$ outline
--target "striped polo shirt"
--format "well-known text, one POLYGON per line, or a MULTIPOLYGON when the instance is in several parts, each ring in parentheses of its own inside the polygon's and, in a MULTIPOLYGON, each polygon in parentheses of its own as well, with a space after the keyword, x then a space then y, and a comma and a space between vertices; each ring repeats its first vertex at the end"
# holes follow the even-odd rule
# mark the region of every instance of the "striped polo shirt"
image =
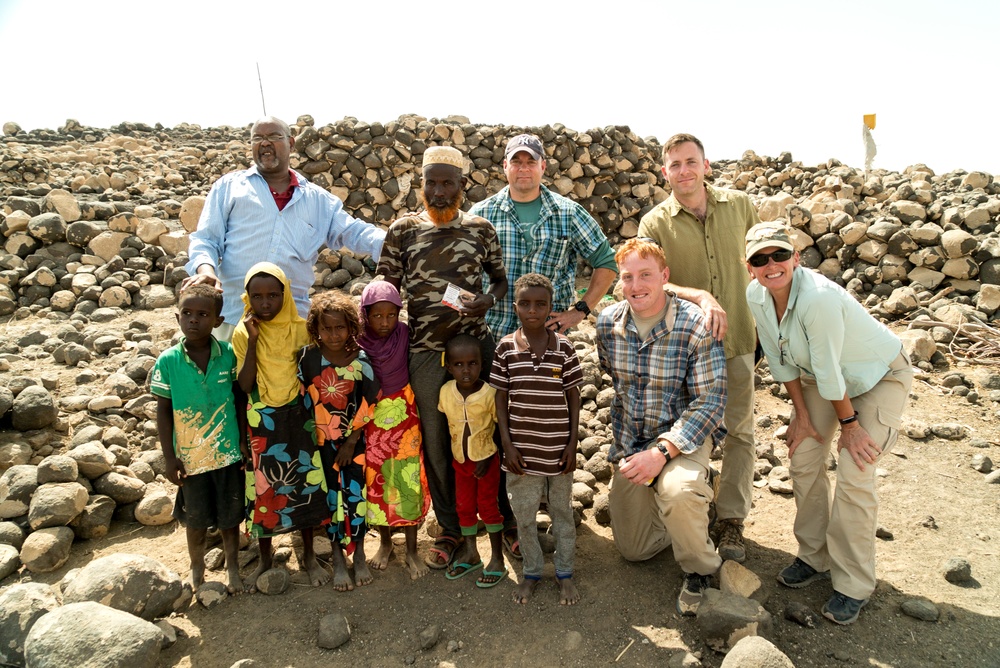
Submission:
POLYGON ((570 438, 570 422, 566 391, 581 384, 583 380, 581 365, 571 342, 563 335, 550 333, 548 348, 541 358, 534 356, 520 328, 512 334, 505 336, 497 346, 491 371, 490 384, 499 391, 508 392, 509 427, 513 446, 518 450, 525 462, 525 473, 531 475, 558 475, 562 473, 558 463, 570 438))

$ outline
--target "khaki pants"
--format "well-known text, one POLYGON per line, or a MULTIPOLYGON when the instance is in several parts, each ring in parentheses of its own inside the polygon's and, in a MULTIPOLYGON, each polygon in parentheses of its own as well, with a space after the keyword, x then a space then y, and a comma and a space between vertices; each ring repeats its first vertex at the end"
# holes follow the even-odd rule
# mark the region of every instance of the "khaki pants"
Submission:
POLYGON ((745 519, 751 509, 754 469, 756 457, 753 418, 754 392, 753 353, 727 359, 727 394, 724 421, 728 434, 724 440, 722 465, 716 507, 718 519, 745 519))
POLYGON ((609 507, 612 530, 616 546, 624 558, 630 561, 645 561, 672 545, 675 559, 685 573, 714 574, 720 566, 721 561, 708 534, 708 515, 712 492, 708 479, 708 469, 712 445, 710 440, 694 453, 675 458, 663 468, 653 488, 634 484, 622 476, 616 465, 609 495, 609 507))
MULTIPOLYGON (((798 558, 819 571, 830 570, 834 590, 855 599, 867 599, 875 588, 875 537, 878 501, 875 485, 875 464, 867 464, 862 472, 849 456, 838 457, 836 491, 832 493, 826 465, 828 452, 839 425, 832 404, 820 396, 814 380, 803 378, 802 385, 807 409, 815 429, 824 439, 823 444, 811 438, 804 440, 795 451, 790 466, 796 509, 794 531, 798 544, 798 558)), ((884 454, 896 442, 901 417, 912 381, 912 369, 905 353, 901 352, 891 365, 888 373, 869 391, 851 399, 861 424, 884 454)))

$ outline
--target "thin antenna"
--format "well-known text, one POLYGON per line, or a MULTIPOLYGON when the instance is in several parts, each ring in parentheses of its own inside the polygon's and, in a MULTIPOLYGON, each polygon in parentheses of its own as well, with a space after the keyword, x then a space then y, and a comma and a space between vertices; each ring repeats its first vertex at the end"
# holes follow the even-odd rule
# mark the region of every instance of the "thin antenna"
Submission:
POLYGON ((267 116, 262 83, 259 66, 259 62, 255 63, 256 64, 261 97, 263 111, 263 115, 267 116))

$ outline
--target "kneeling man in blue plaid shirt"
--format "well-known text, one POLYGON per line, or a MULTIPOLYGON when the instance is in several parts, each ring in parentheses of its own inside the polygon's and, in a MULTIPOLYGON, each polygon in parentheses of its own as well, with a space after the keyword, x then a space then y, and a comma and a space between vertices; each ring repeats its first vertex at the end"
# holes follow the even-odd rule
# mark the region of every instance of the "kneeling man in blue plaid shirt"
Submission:
POLYGON ((710 482, 710 455, 714 444, 720 443, 726 434, 723 422, 727 383, 725 354, 721 343, 713 338, 698 306, 677 297, 664 287, 670 276, 662 249, 652 240, 640 238, 627 241, 616 254, 625 300, 602 310, 597 323, 598 349, 603 370, 611 376, 616 393, 610 410, 615 441, 608 458, 616 465, 609 497, 612 530, 616 546, 624 558, 634 562, 648 559, 670 546, 685 578, 676 605, 683 615, 695 615, 704 592, 722 563, 709 536, 709 507, 714 495, 710 482))

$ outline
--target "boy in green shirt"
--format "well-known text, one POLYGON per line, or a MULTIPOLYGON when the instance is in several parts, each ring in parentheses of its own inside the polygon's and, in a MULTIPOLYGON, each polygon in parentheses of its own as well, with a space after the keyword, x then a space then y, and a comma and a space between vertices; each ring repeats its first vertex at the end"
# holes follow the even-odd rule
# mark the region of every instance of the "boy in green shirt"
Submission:
POLYGON ((173 515, 186 526, 188 550, 191 561, 191 583, 195 590, 204 582, 206 533, 209 527, 217 527, 222 535, 228 574, 227 590, 233 595, 242 591, 238 561, 239 536, 238 528, 245 516, 245 411, 236 409, 246 405, 246 399, 237 384, 236 358, 229 343, 215 340, 211 330, 222 323, 222 293, 207 285, 195 285, 180 292, 177 319, 183 337, 179 343, 161 354, 152 370, 151 391, 157 398, 157 428, 166 463, 166 477, 178 487, 173 515))

